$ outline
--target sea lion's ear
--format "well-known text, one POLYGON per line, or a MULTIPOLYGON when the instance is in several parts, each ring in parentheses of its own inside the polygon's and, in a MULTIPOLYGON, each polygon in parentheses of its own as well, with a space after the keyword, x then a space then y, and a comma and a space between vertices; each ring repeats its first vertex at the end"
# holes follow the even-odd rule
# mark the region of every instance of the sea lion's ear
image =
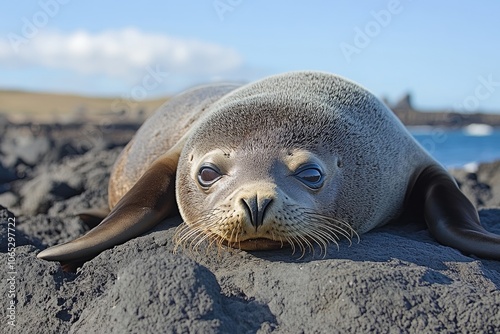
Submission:
POLYGON ((481 226, 478 214, 474 206, 459 189, 452 177, 441 166, 429 166, 420 173, 412 190, 411 200, 423 200, 423 208, 425 220, 431 233, 440 243, 457 249, 468 255, 474 255, 479 257, 500 260, 500 236, 487 231, 481 226))
POLYGON ((37 257, 42 259, 61 262, 63 268, 73 270, 82 263, 94 257, 104 250, 125 242, 149 230, 166 217, 175 212, 176 208, 175 195, 175 177, 180 151, 174 148, 156 160, 131 189, 126 193, 109 214, 100 224, 83 236, 67 243, 49 248, 39 253, 37 257))

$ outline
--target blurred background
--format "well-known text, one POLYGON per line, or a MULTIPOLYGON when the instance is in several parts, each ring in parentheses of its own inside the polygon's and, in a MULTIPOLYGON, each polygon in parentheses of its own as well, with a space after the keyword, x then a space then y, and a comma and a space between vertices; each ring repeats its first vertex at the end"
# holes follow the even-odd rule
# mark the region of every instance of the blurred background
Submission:
POLYGON ((147 1, 140 2, 102 1, 37 0, 3 2, 0 17, 0 112, 11 120, 45 122, 84 119, 110 123, 131 119, 140 122, 172 95, 195 85, 219 81, 248 82, 274 74, 296 70, 316 70, 336 73, 358 82, 383 99, 410 128, 422 145, 447 166, 457 166, 500 158, 500 79, 499 2, 386 0, 355 3, 351 1, 265 1, 261 0, 147 1))
POLYGON ((388 0, 353 3, 349 1, 314 1, 310 2, 223 0, 187 1, 146 1, 142 2, 102 1, 39 0, 35 1, 11 1, 3 3, 0 18, 0 88, 5 89, 74 93, 95 96, 113 96, 128 94, 151 71, 159 71, 161 80, 155 88, 147 92, 149 98, 167 95, 200 83, 224 80, 250 81, 284 71, 311 69, 337 73, 362 84, 378 95, 394 100, 410 91, 417 108, 442 108, 459 107, 490 112, 500 112, 499 22, 500 3, 493 1, 472 2, 388 0), (484 81, 492 82, 477 103, 462 104, 484 81))

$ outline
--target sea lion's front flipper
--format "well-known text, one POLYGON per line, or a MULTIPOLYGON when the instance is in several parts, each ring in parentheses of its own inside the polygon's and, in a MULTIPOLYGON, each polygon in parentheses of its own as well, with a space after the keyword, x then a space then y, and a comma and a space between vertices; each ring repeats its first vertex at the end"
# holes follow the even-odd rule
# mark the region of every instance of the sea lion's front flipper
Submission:
POLYGON ((425 220, 432 235, 442 244, 458 249, 468 255, 475 255, 479 257, 500 260, 500 236, 487 231, 480 223, 478 214, 474 206, 459 189, 452 177, 440 166, 435 165, 428 167, 421 172, 412 190, 412 200, 419 196, 423 201, 423 208, 425 220))
POLYGON ((100 224, 110 213, 110 211, 109 207, 104 207, 100 208, 95 208, 82 210, 77 213, 77 214, 80 218, 89 228, 93 228, 100 224))
POLYGON ((96 227, 83 236, 67 243, 49 248, 39 253, 37 257, 42 259, 61 262, 64 268, 74 269, 77 263, 81 263, 94 257, 104 250, 120 244, 149 230, 170 214, 174 212, 176 207, 175 198, 175 176, 180 152, 176 150, 170 150, 154 162, 151 166, 137 182, 123 197, 112 210, 108 216, 96 227))

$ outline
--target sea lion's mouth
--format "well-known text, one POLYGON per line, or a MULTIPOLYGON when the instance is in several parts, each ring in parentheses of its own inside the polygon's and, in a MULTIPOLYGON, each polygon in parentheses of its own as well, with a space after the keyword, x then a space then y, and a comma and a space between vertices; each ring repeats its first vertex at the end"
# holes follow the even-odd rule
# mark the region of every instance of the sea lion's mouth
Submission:
POLYGON ((271 250, 285 248, 290 246, 288 242, 284 241, 278 241, 270 239, 264 238, 256 238, 254 239, 249 239, 241 241, 235 242, 231 242, 225 241, 224 244, 230 247, 239 249, 252 251, 253 250, 271 250))

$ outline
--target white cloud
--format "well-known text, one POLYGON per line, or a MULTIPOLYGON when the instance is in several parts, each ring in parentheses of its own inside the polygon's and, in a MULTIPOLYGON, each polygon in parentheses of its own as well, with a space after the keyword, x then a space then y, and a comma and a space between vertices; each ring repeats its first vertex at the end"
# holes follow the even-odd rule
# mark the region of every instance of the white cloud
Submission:
POLYGON ((196 40, 182 39, 160 34, 145 33, 133 28, 107 31, 93 34, 83 31, 68 33, 42 31, 31 39, 24 39, 25 43, 19 44, 15 47, 6 40, 0 40, 0 63, 2 67, 20 67, 31 66, 75 71, 81 74, 92 75, 99 74, 119 79, 134 80, 142 73, 147 66, 158 67, 164 71, 173 74, 201 76, 216 76, 238 70, 242 65, 243 61, 241 55, 233 49, 215 44, 196 40))

